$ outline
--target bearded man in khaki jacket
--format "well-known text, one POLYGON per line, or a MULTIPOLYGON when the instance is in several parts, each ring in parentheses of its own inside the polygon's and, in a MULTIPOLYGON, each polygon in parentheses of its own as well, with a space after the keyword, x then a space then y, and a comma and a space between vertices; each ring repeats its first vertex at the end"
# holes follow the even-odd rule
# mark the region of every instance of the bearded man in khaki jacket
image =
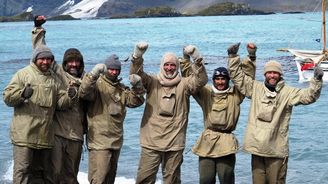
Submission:
POLYGON ((189 97, 194 94, 207 83, 207 75, 200 55, 197 48, 191 45, 187 46, 184 52, 192 57, 194 62, 192 68, 195 75, 187 77, 181 77, 179 71, 179 63, 178 59, 174 53, 165 53, 161 61, 160 72, 156 75, 149 75, 143 71, 143 60, 142 56, 148 47, 148 43, 140 42, 135 47, 131 66, 130 73, 136 73, 141 76, 143 84, 146 90, 146 104, 141 124, 140 133, 141 154, 136 183, 155 183, 159 165, 162 165, 163 182, 166 184, 177 184, 181 183, 180 174, 180 168, 183 161, 183 151, 185 147, 186 132, 188 120, 189 108, 189 97))
POLYGON ((4 102, 9 106, 14 107, 14 114, 11 126, 11 141, 14 146, 13 153, 14 161, 13 180, 13 184, 43 183, 53 183, 52 179, 53 175, 49 166, 49 162, 51 154, 51 149, 54 145, 54 127, 53 118, 56 109, 66 109, 72 106, 73 102, 74 91, 70 92, 62 85, 61 81, 55 73, 50 69, 54 61, 54 57, 50 49, 44 45, 39 45, 34 50, 30 64, 17 72, 13 77, 8 85, 4 90, 3 94, 4 102))
POLYGON ((297 105, 305 105, 313 103, 319 98, 321 92, 322 84, 323 70, 317 66, 314 70, 314 76, 308 88, 301 89, 285 85, 282 67, 279 62, 272 60, 268 61, 264 67, 264 72, 265 82, 259 82, 244 74, 240 66, 240 59, 237 53, 239 48, 239 44, 234 44, 227 49, 229 60, 228 66, 231 78, 237 88, 247 97, 251 99, 251 105, 249 113, 248 122, 244 139, 243 150, 252 154, 252 176, 254 184, 282 184, 286 182, 287 168, 287 164, 289 155, 288 140, 288 135, 289 123, 293 107, 297 105))

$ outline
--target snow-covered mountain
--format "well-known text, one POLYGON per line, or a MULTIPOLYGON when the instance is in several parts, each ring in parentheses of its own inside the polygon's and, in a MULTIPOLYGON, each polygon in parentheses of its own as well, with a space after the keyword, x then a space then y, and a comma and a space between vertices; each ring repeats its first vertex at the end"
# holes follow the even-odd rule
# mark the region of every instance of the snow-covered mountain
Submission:
POLYGON ((11 16, 23 13, 27 10, 33 10, 33 15, 42 14, 48 16, 48 17, 69 14, 76 18, 110 17, 117 16, 133 16, 135 11, 139 9, 144 8, 163 6, 169 6, 183 13, 190 14, 196 13, 216 3, 228 2, 239 3, 244 3, 249 4, 251 8, 266 11, 278 12, 295 11, 313 11, 318 4, 308 0, 232 0, 159 0, 0 0, 0 16, 11 16))
MULTIPOLYGON (((75 5, 71 6, 63 5, 63 7, 70 7, 67 9, 62 13, 60 14, 65 15, 70 15, 75 18, 92 18, 97 16, 99 8, 103 5, 104 2, 107 2, 107 0, 82 0, 82 1, 76 4, 73 3, 75 5)), ((68 0, 67 4, 73 5, 72 4, 71 2, 75 0, 68 0)))

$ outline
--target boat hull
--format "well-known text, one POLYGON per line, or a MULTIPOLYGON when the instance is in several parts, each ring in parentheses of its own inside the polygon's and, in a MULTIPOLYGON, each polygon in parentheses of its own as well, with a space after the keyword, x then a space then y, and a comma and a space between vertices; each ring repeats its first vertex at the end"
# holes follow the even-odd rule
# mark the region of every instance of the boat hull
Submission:
MULTIPOLYGON (((311 79, 313 76, 314 72, 314 68, 302 69, 302 64, 304 61, 303 59, 297 58, 296 57, 295 62, 298 70, 299 80, 301 82, 305 82, 311 80, 311 79)), ((328 61, 321 61, 319 65, 323 70, 324 72, 323 81, 328 81, 328 61)))

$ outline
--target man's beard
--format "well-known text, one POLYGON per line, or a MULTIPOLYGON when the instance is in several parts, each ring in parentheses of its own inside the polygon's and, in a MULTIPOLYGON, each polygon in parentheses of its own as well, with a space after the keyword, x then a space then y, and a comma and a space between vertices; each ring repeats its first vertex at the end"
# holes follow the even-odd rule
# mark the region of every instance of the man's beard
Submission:
POLYGON ((76 77, 78 76, 78 72, 77 68, 70 68, 69 70, 69 74, 76 77))

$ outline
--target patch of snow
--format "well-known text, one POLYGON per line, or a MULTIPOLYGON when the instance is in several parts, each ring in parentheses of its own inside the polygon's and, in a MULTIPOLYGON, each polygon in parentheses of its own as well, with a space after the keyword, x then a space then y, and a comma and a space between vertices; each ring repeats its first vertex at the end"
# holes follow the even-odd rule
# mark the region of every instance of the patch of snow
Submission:
POLYGON ((82 1, 75 5, 70 8, 61 14, 64 15, 70 15, 75 18, 91 18, 96 17, 97 14, 99 9, 102 5, 103 3, 109 1, 107 0, 82 0, 82 1))
POLYGON ((32 12, 33 10, 33 6, 31 6, 27 8, 26 12, 32 12))
POLYGON ((59 7, 58 6, 58 10, 65 9, 68 7, 72 6, 76 3, 75 2, 74 0, 69 0, 63 4, 59 7))

